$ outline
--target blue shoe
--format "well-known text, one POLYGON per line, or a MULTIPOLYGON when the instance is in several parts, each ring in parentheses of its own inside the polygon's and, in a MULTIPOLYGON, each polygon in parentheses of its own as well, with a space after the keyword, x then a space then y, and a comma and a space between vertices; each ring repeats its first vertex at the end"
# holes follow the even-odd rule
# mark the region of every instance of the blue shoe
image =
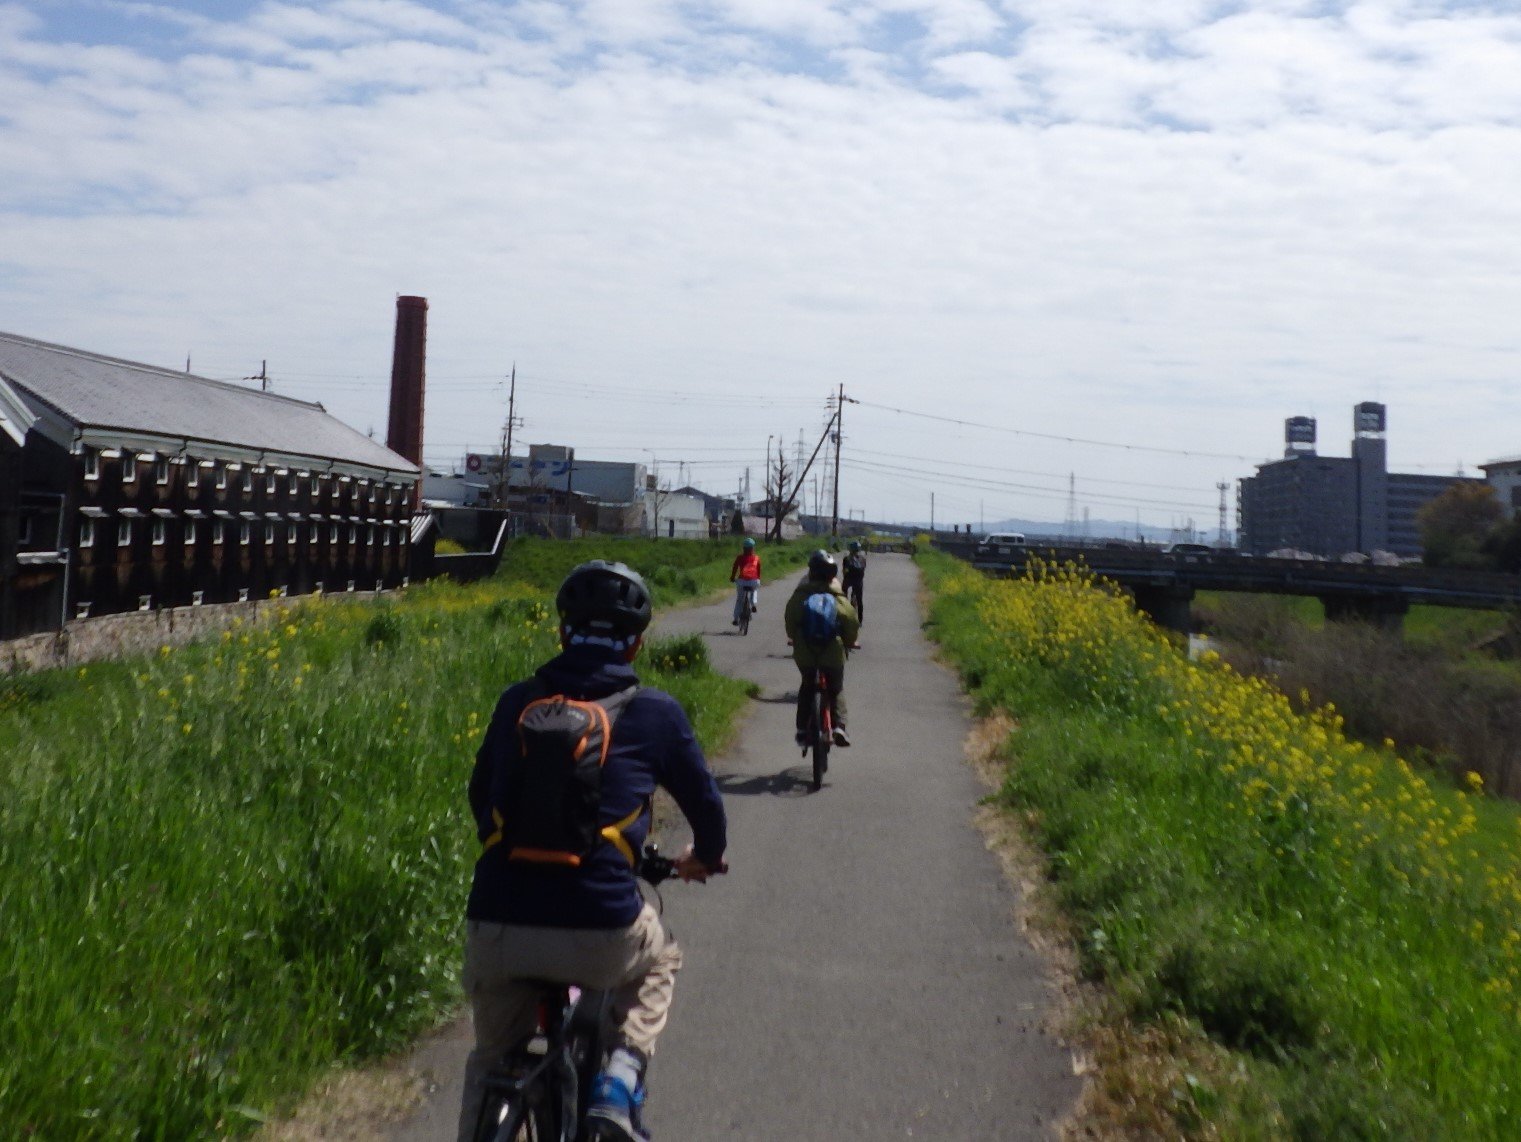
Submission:
POLYGON ((645 1095, 642 1084, 632 1093, 622 1080, 606 1074, 598 1075, 586 1117, 588 1138, 600 1142, 649 1142, 650 1136, 642 1126, 641 1113, 645 1095))

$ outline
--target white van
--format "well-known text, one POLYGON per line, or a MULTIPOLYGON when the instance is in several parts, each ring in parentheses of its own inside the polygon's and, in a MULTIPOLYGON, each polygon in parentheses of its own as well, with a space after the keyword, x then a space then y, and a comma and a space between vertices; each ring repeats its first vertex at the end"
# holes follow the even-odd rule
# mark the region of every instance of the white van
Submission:
POLYGON ((991 533, 981 538, 975 551, 979 555, 1008 555, 1015 554, 1026 546, 1026 536, 1022 533, 991 533))

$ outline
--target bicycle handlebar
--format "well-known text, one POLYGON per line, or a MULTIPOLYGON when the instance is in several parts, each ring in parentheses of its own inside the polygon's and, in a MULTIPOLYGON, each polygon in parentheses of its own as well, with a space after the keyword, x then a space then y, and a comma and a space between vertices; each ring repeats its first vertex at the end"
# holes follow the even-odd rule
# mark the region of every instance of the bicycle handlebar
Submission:
POLYGON ((654 887, 676 875, 676 865, 674 860, 660 853, 658 845, 652 843, 645 846, 636 874, 654 887))

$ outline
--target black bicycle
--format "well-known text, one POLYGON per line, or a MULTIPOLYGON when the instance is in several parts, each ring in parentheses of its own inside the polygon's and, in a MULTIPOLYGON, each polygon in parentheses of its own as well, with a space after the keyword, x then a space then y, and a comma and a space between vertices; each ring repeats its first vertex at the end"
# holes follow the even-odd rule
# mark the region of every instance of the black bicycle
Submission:
MULTIPOLYGON (((611 995, 551 981, 542 981, 539 1028, 518 1046, 485 1078, 485 1096, 474 1133, 475 1142, 590 1142, 585 1121, 594 1082, 609 1049, 611 995)), ((653 887, 675 874, 675 861, 662 855, 654 844, 645 848, 637 874, 653 887)))

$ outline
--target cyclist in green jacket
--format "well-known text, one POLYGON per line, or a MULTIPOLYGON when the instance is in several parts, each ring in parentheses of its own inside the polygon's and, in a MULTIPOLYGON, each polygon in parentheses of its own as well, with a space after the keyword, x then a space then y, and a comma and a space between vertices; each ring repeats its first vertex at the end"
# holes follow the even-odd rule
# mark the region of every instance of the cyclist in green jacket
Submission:
POLYGON ((817 672, 822 668, 825 682, 833 704, 833 740, 835 745, 845 747, 851 745, 846 730, 847 714, 843 693, 846 648, 854 645, 859 633, 859 619, 836 581, 838 568, 833 555, 820 548, 810 555, 807 575, 795 589, 786 606, 784 620, 788 637, 793 646, 793 657, 801 676, 796 715, 796 741, 800 746, 807 745, 810 713, 817 672), (821 595, 831 596, 833 600, 821 600, 811 603, 810 598, 821 595), (821 612, 832 612, 832 623, 821 617, 821 612))

